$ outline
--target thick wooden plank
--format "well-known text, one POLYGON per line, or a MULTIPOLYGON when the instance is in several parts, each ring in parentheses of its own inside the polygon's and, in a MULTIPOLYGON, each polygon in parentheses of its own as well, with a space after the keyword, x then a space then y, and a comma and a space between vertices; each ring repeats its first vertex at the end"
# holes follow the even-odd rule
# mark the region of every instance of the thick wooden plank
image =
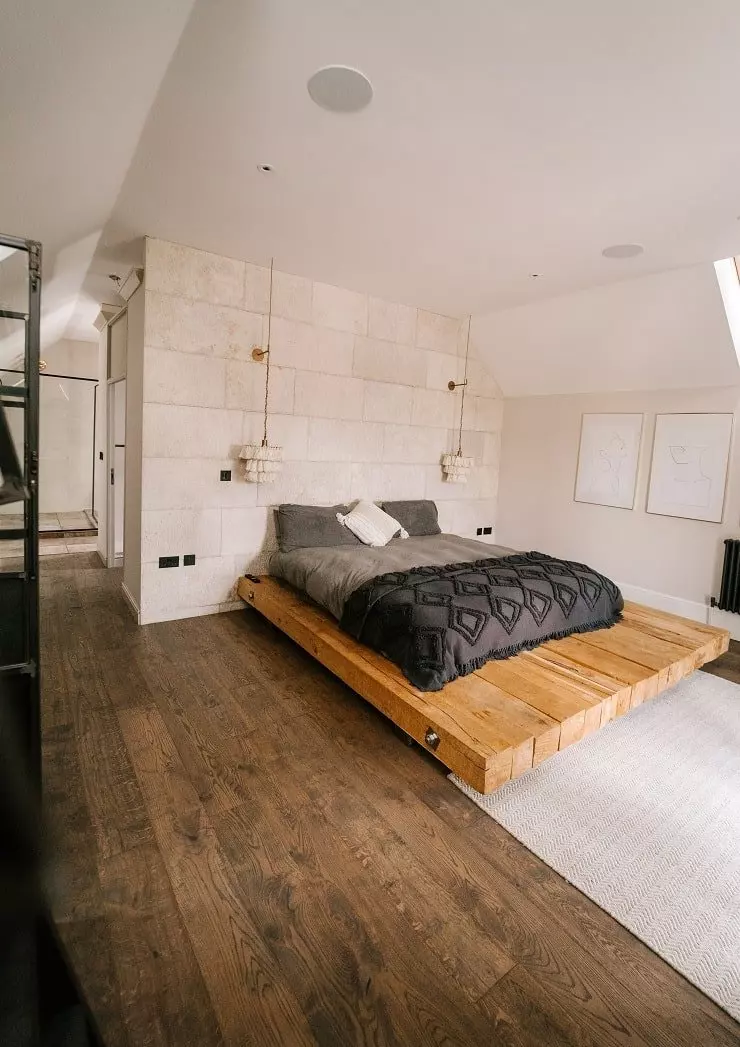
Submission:
MULTIPOLYGON (((583 641, 582 636, 572 636, 560 640, 548 642, 537 650, 545 652, 552 652, 588 669, 593 669, 612 677, 631 688, 630 708, 656 695, 659 689, 659 675, 646 666, 638 664, 612 652, 596 648, 583 641)), ((668 685, 666 679, 661 686, 668 685)))
POLYGON ((560 723, 559 749, 582 738, 586 727, 586 712, 599 704, 564 684, 560 684, 543 674, 531 670, 525 663, 514 658, 503 661, 490 661, 479 670, 479 674, 522 701, 560 723))
POLYGON ((727 651, 729 644, 729 633, 703 624, 685 619, 633 603, 626 603, 624 613, 624 618, 626 622, 659 638, 671 641, 697 652, 697 662, 700 656, 704 661, 699 664, 713 660, 727 651))
POLYGON ((332 617, 280 581, 266 577, 257 582, 242 578, 237 589, 243 598, 331 671, 480 792, 490 791, 655 695, 727 647, 727 632, 702 626, 637 605, 627 604, 625 620, 612 628, 554 641, 502 662, 491 660, 470 676, 453 681, 439 692, 422 692, 405 679, 397 667, 344 633, 332 617), (440 739, 436 747, 429 744, 430 731, 440 739))
POLYGON ((677 661, 693 660, 693 656, 688 648, 653 636, 649 633, 633 627, 626 622, 620 622, 611 628, 588 633, 579 634, 582 641, 598 649, 617 654, 629 660, 654 670, 666 670, 677 661))

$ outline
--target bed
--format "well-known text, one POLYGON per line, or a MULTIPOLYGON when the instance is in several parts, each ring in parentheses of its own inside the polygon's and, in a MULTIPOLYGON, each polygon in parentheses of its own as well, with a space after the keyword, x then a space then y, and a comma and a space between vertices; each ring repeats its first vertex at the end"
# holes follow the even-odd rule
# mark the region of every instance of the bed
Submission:
POLYGON ((558 560, 541 553, 521 553, 447 533, 393 540, 382 549, 357 544, 289 549, 273 556, 270 576, 241 578, 237 588, 241 597, 479 792, 489 792, 653 696, 728 648, 728 632, 623 601, 616 585, 584 564, 558 560), (524 636, 509 628, 507 616, 482 615, 481 606, 491 607, 495 599, 529 605, 524 636), (562 627, 570 595, 562 606, 553 597, 558 585, 584 596, 576 619, 562 627), (450 651, 429 660, 450 635, 450 651), (554 619, 542 614, 546 602, 556 611, 554 619), (414 629, 408 627, 409 615, 419 616, 414 629), (426 634, 442 635, 430 645, 426 634), (482 617, 488 618, 485 628, 477 628, 482 617), (496 633, 485 632, 490 620, 496 633))

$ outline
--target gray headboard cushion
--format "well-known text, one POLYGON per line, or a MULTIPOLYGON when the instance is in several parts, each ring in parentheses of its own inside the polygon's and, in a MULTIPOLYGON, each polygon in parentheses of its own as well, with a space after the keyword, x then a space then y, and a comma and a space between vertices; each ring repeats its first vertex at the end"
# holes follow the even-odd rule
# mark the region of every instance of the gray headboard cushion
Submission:
POLYGON ((382 505, 383 510, 396 519, 410 536, 414 537, 440 534, 441 530, 438 523, 438 513, 436 503, 430 500, 408 500, 406 501, 385 501, 382 505))
POLYGON ((349 510, 347 505, 342 504, 329 507, 291 504, 282 504, 275 509, 275 518, 278 547, 284 553, 303 548, 320 547, 332 547, 344 545, 361 545, 359 539, 347 528, 341 525, 336 518, 337 513, 346 514, 349 510))

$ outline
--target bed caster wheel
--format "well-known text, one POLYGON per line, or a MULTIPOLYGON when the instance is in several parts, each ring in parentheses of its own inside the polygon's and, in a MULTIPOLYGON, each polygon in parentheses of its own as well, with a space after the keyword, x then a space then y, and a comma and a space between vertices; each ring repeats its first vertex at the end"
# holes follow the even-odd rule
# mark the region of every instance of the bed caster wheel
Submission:
POLYGON ((430 726, 425 733, 425 743, 432 751, 436 751, 440 743, 440 737, 430 726))

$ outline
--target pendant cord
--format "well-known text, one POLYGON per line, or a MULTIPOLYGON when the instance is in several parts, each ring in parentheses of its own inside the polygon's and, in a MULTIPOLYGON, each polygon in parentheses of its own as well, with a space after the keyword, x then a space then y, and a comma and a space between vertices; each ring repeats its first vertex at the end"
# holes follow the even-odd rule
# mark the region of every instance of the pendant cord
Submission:
POLYGON ((270 373, 270 362, 271 318, 273 283, 273 274, 274 258, 271 258, 268 309, 268 320, 266 354, 266 373, 265 392, 264 411, 263 446, 268 446, 268 405, 270 373))
POLYGON ((464 375, 462 386, 460 416, 459 433, 458 450, 457 452, 458 456, 462 456, 462 436, 463 426, 464 404, 465 394, 467 386, 468 364, 470 334, 471 316, 469 315, 468 321, 465 358, 464 375))

